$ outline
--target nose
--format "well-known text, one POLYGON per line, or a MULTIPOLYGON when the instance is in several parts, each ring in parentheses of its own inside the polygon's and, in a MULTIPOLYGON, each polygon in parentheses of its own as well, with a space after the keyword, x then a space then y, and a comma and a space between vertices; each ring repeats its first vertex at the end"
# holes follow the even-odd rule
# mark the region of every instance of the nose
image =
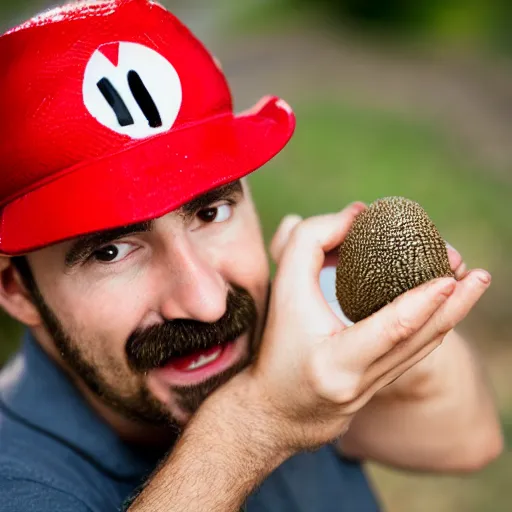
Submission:
POLYGON ((175 240, 172 247, 166 257, 166 265, 165 281, 169 283, 164 289, 160 307, 161 313, 164 318, 169 320, 180 319, 189 319, 209 323, 213 323, 219 320, 226 312, 227 295, 228 287, 222 276, 208 260, 206 254, 201 254, 186 240, 179 241, 175 240))

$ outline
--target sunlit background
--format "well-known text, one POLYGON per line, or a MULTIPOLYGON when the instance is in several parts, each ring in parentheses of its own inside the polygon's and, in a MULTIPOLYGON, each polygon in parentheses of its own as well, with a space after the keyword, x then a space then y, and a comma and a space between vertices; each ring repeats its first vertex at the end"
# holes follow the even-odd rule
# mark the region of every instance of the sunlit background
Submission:
MULTIPOLYGON (((225 0, 164 1, 218 56, 231 83, 237 110, 244 110, 268 92, 282 96, 294 107, 298 117, 297 134, 284 152, 250 178, 268 241, 282 216, 292 211, 306 216, 337 210, 353 200, 372 201, 382 196, 401 195, 421 202, 445 238, 461 252, 470 267, 484 267, 492 272, 494 285, 461 327, 478 349, 492 381, 501 410, 507 443, 506 454, 478 475, 459 477, 415 475, 370 465, 368 470, 387 509, 394 512, 503 512, 512 510, 512 272, 509 264, 512 242, 512 2, 504 0, 225 0)), ((1 0, 0 21, 4 30, 55 2, 1 0)), ((21 328, 3 316, 1 324, 0 364, 17 346, 21 328)))

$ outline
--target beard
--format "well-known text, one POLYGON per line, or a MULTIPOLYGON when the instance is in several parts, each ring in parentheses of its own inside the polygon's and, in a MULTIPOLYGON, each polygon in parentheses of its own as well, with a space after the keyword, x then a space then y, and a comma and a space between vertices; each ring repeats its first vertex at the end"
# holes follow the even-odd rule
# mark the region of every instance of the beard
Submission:
POLYGON ((31 292, 44 324, 63 360, 71 371, 73 378, 80 378, 90 391, 109 407, 128 419, 144 424, 167 427, 179 433, 183 426, 162 403, 155 398, 144 383, 143 376, 149 371, 166 365, 171 359, 224 344, 234 340, 243 334, 249 334, 249 349, 243 358, 229 369, 195 385, 183 386, 174 386, 170 388, 182 410, 190 414, 194 414, 209 395, 251 364, 256 354, 258 316, 255 301, 245 289, 234 285, 228 293, 225 314, 216 323, 204 323, 196 321, 180 319, 134 331, 126 342, 125 351, 129 367, 141 377, 139 388, 128 396, 107 382, 97 368, 86 359, 80 347, 87 346, 87 340, 75 340, 65 329, 62 323, 44 299, 38 288, 32 283, 31 292))
POLYGON ((193 414, 211 393, 249 365, 254 355, 255 335, 257 323, 257 311, 254 299, 245 289, 233 285, 227 296, 226 312, 216 323, 206 323, 185 319, 170 321, 143 329, 136 330, 128 339, 125 349, 127 360, 133 371, 140 373, 145 373, 151 370, 164 367, 175 358, 185 357, 201 351, 209 350, 233 341, 245 334, 250 334, 249 350, 239 362, 230 368, 198 384, 186 386, 175 386, 171 389, 177 397, 177 401, 183 411, 193 414))

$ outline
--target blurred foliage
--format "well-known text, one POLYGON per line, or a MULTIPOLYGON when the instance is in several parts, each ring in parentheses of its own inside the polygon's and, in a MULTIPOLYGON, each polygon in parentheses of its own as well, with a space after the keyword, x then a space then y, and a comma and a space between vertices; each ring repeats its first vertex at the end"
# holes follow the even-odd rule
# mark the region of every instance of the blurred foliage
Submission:
POLYGON ((511 508, 511 500, 510 483, 512 479, 512 417, 506 415, 503 420, 506 447, 502 456, 496 461, 477 473, 457 476, 450 476, 419 474, 403 471, 398 471, 375 464, 371 464, 368 469, 372 478, 378 485, 378 490, 388 510, 395 512, 452 512, 456 511, 467 512, 509 512, 511 508))
POLYGON ((0 369, 9 357, 15 350, 18 347, 22 333, 22 326, 15 321, 2 310, 0 310, 0 369))
MULTIPOLYGON (((261 18, 266 23, 278 13, 283 15, 281 21, 289 17, 292 12, 305 10, 323 13, 331 20, 337 17, 341 22, 354 26, 359 29, 393 34, 395 36, 413 36, 446 43, 477 45, 512 53, 512 33, 509 28, 512 17, 512 3, 508 0, 320 0, 245 0, 241 2, 234 0, 222 0, 219 6, 224 9, 247 12, 247 5, 251 5, 251 18, 261 18)), ((0 5, 0 23, 6 28, 6 19, 12 24, 19 22, 38 11, 47 7, 64 3, 70 0, 25 0, 21 2, 14 0, 1 0, 0 5)), ((182 2, 169 0, 159 0, 164 4, 171 6, 182 2)))
POLYGON ((15 0, 0 0, 0 23, 3 29, 5 30, 17 24, 34 15, 41 10, 47 7, 61 3, 59 0, 23 0, 23 2, 15 0))
POLYGON ((495 268, 512 248, 512 231, 510 227, 509 211, 512 188, 497 181, 482 169, 475 167, 463 152, 453 150, 441 131, 430 124, 391 112, 363 108, 332 101, 314 102, 294 105, 299 120, 294 137, 284 152, 250 178, 256 198, 260 199, 259 208, 268 236, 276 227, 281 217, 291 211, 307 216, 327 211, 334 211, 355 200, 371 201, 387 195, 402 195, 417 201, 424 206, 444 236, 464 254, 470 266, 474 265, 495 268))
POLYGON ((278 24, 285 22, 288 17, 299 12, 307 12, 307 19, 320 14, 331 23, 336 19, 342 24, 351 26, 360 31, 424 40, 435 43, 484 48, 500 52, 512 53, 512 34, 510 30, 510 21, 512 17, 512 2, 507 0, 324 0, 253 0, 250 18, 276 22, 274 16, 279 16, 278 24))

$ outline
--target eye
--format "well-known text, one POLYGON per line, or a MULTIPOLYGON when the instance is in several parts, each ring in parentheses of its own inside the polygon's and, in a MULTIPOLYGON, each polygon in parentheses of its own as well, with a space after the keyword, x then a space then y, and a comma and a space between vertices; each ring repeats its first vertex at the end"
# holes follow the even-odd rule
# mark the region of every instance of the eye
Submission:
POLYGON ((104 263, 114 263, 122 260, 135 249, 132 244, 124 243, 119 243, 117 244, 112 244, 101 248, 93 252, 91 256, 94 260, 104 263))
POLYGON ((232 214, 233 206, 229 204, 225 204, 215 207, 208 208, 201 210, 197 213, 198 218, 203 222, 207 223, 211 223, 215 222, 217 223, 224 222, 230 218, 232 214))

